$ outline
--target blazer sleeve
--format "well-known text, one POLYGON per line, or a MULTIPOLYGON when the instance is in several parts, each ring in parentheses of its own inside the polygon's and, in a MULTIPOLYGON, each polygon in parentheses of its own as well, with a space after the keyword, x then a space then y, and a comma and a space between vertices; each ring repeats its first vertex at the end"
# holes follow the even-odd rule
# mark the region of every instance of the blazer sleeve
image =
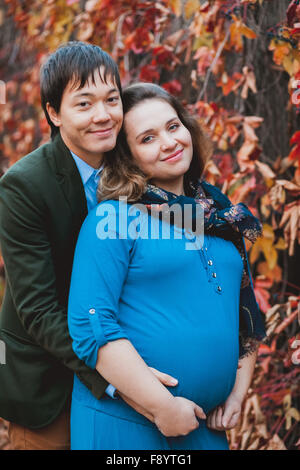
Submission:
POLYGON ((53 262, 50 243, 45 226, 45 219, 47 215, 47 208, 40 195, 31 182, 27 181, 23 174, 10 170, 0 181, 0 244, 6 272, 6 281, 9 285, 17 313, 25 330, 32 339, 67 367, 76 373, 81 380, 94 394, 97 398, 101 397, 107 386, 107 381, 97 373, 89 369, 74 353, 67 323, 67 309, 59 302, 56 284, 56 277, 53 262))
MULTIPOLYGON (((81 228, 75 251, 68 306, 68 319, 69 329, 73 342, 73 348, 76 354, 91 368, 96 367, 98 349, 110 341, 124 338, 129 339, 119 323, 119 303, 123 287, 128 271, 134 240, 127 237, 120 237, 118 201, 108 201, 98 205, 97 210, 90 212, 81 228), (105 212, 108 213, 107 219, 110 223, 108 230, 104 231, 105 220, 103 216, 105 212)), ((126 211, 126 205, 122 208, 126 211)))

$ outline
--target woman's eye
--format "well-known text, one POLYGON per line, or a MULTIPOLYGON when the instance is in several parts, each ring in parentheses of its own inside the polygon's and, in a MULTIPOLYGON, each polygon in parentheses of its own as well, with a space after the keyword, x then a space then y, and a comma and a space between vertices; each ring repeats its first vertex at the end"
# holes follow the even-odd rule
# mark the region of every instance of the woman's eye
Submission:
POLYGON ((170 131, 175 130, 179 127, 179 124, 178 123, 174 123, 170 125, 169 130, 172 130, 170 131))
POLYGON ((146 143, 150 142, 153 138, 153 136, 147 136, 142 139, 142 143, 146 143))

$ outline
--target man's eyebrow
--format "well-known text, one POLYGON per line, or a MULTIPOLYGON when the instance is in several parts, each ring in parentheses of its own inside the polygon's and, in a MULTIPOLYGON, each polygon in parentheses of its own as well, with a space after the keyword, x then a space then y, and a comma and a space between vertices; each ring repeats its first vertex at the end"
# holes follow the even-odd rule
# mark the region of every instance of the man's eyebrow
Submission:
MULTIPOLYGON (((83 97, 91 97, 95 96, 95 93, 87 92, 79 92, 74 94, 74 98, 83 97)), ((110 95, 112 93, 118 92, 119 94, 119 90, 116 88, 111 88, 113 89, 108 90, 107 95, 110 95)))
MULTIPOLYGON (((154 129, 148 129, 144 131, 139 134, 136 138, 136 140, 141 136, 145 134, 150 132, 154 132, 156 130, 154 129)), ((169 119, 166 123, 167 126, 168 124, 176 119, 179 119, 178 116, 174 116, 173 118, 169 119)))

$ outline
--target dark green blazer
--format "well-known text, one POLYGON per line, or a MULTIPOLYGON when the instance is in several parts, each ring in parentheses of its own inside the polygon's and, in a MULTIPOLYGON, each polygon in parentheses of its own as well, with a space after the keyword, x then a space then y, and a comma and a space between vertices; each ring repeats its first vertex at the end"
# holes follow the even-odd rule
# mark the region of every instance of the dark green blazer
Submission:
POLYGON ((67 300, 75 246, 80 227, 87 213, 87 203, 81 178, 74 160, 59 133, 55 138, 15 163, 0 180, 0 245, 5 267, 6 281, 6 288, 0 316, 0 340, 5 343, 6 363, 0 365, 0 417, 33 429, 45 426, 54 420, 70 399, 74 372, 99 400, 107 386, 107 382, 94 370, 88 368, 73 352, 67 324, 67 300))

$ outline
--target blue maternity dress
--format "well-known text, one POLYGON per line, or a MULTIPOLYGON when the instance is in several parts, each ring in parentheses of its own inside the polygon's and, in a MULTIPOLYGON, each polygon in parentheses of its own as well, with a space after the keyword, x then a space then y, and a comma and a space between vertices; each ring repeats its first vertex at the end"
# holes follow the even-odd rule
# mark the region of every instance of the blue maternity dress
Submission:
MULTIPOLYGON (((80 231, 75 253, 69 300, 68 323, 75 353, 91 368, 95 368, 98 349, 110 341, 127 337, 147 364, 178 379, 178 386, 168 388, 173 395, 187 398, 200 405, 206 414, 217 406, 224 403, 235 383, 239 352, 238 332, 239 328, 239 299, 243 265, 239 252, 233 243, 216 236, 205 235, 203 246, 199 248, 189 249, 193 241, 179 230, 163 221, 158 222, 159 233, 153 233, 153 217, 147 214, 141 219, 139 228, 133 223, 138 219, 127 211, 131 206, 119 201, 107 201, 101 203, 89 213, 80 231), (169 227, 170 237, 163 238, 161 231, 169 227), (134 236, 134 227, 140 231, 140 236, 134 236)), ((124 402, 121 398, 113 399, 106 395, 98 401, 75 375, 72 398, 71 417, 71 449, 139 450, 212 449, 228 449, 226 433, 209 429, 205 420, 199 420, 199 427, 186 436, 165 437, 155 425, 124 402)))

